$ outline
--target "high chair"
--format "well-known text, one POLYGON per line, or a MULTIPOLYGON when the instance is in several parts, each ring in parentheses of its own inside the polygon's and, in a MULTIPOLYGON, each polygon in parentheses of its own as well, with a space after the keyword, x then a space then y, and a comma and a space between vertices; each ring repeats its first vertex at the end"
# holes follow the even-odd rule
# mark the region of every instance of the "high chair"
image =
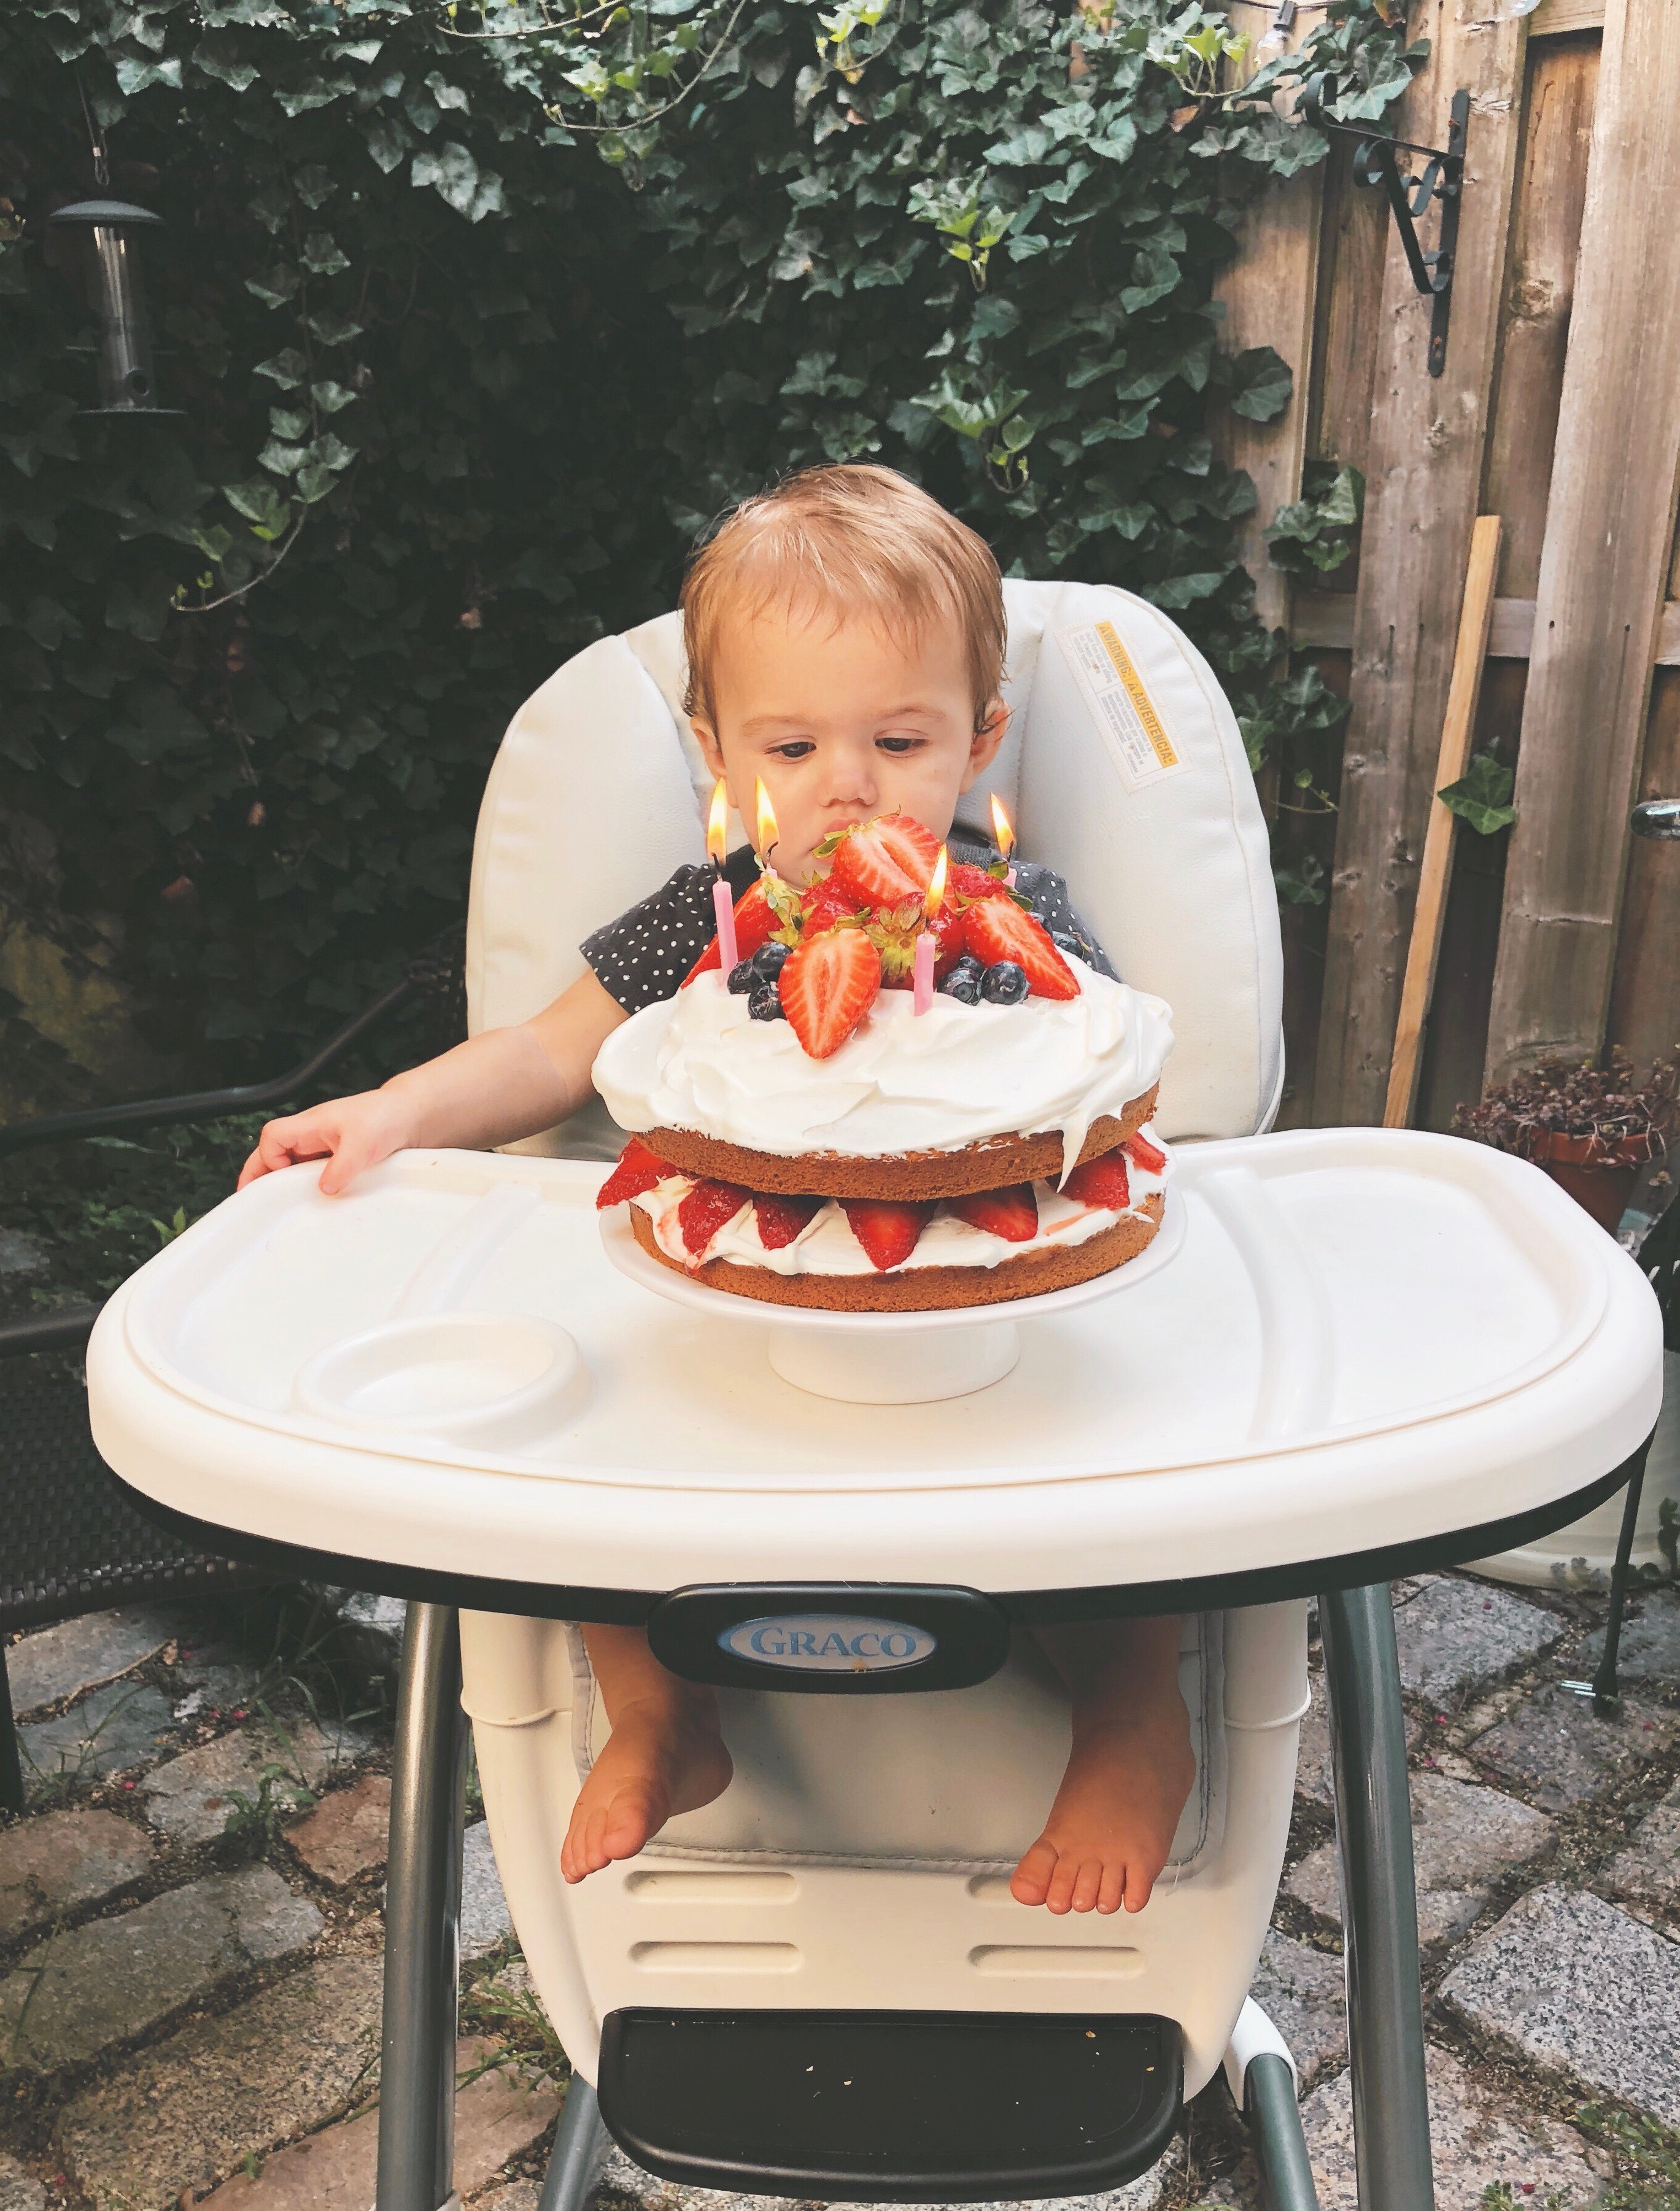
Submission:
MULTIPOLYGON (((1316 1592, 1332 1729, 1360 2200, 1366 2211, 1427 2211, 1433 2203, 1407 1777, 1389 1577, 1484 1555, 1576 1517, 1628 1480, 1660 1399, 1661 1322, 1639 1270, 1537 1172, 1478 1148, 1412 1132, 1266 1130, 1282 1093, 1281 954, 1266 834, 1234 717, 1205 663, 1163 614, 1111 588, 1010 582, 1009 736, 958 820, 983 834, 994 788, 1127 979, 1168 1000, 1178 1039, 1155 1115, 1196 1212, 1181 1254, 1106 1298, 1089 1329, 1040 1321, 1017 1375, 942 1408, 834 1404, 777 1380, 743 1330, 681 1319, 604 1265, 585 1160, 619 1148, 599 1114, 494 1156, 404 1154, 331 1202, 306 1167, 264 1179, 180 1237, 112 1298, 89 1347, 89 1398, 101 1454, 167 1517, 243 1555, 409 1596, 391 1815, 378 2211, 440 2211, 450 2195, 464 1711, 505 1890, 533 1980, 574 2067, 542 2211, 579 2211, 606 2127, 655 2174, 723 2190, 863 2203, 1093 2196, 1157 2160, 1192 2097, 1223 2067, 1277 2211, 1313 2204, 1289 2050, 1249 1996, 1285 1851, 1307 1679, 1307 1598, 1316 1592), (1185 1617, 1180 1664, 1198 1767, 1168 1869, 1143 1913, 1056 1917, 1013 1903, 1007 1876, 1049 1808, 1067 1742, 1065 1701, 1027 1633, 1035 1624, 1154 1612, 1185 1617), (666 1666, 717 1685, 736 1778, 714 1804, 672 1821, 644 1854, 567 1890, 558 1869, 567 1814, 603 1731, 578 1621, 642 1622, 666 1666), (463 1329, 493 1366, 498 1334, 551 1348, 560 1318, 587 1348, 592 1401, 554 1398, 541 1434, 512 1419, 537 1385, 448 1409, 425 1347, 463 1329), (380 1369, 395 1329, 411 1365, 380 1369)), ((491 771, 475 845, 466 975, 475 1031, 528 1018, 580 972, 579 941, 701 851, 707 776, 680 712, 680 636, 675 615, 588 648, 520 710, 491 771)))

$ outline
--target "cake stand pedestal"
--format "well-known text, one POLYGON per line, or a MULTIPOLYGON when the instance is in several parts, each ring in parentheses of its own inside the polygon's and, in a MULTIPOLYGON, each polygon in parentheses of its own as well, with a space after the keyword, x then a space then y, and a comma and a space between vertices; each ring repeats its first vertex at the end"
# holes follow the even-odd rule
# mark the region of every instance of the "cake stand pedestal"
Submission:
POLYGON ((625 1208, 603 1216, 602 1232, 606 1255, 622 1274, 664 1299, 727 1323, 767 1329, 767 1363, 782 1379, 812 1395, 860 1404, 913 1404, 967 1395, 1004 1379, 1016 1365, 1021 1354, 1020 1320, 1061 1313, 1142 1284, 1172 1263, 1185 1242, 1187 1215, 1182 1196, 1169 1184, 1160 1228, 1139 1257, 1081 1284, 1004 1304, 914 1311, 840 1311, 800 1306, 779 1306, 715 1288, 653 1259, 636 1241, 625 1208))

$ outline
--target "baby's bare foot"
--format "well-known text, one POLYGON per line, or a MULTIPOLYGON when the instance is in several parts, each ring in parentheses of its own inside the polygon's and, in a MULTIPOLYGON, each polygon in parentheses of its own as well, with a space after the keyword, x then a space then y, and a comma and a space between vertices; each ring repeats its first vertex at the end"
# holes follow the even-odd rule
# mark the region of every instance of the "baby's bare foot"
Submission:
POLYGON ((632 1702, 620 1710, 610 1736, 576 1799, 561 1856, 563 1878, 574 1884, 612 1862, 634 1857, 670 1818, 711 1802, 723 1792, 732 1777, 732 1762, 719 1731, 714 1711, 688 1703, 632 1702))
POLYGON ((1196 1776, 1186 1711, 1175 1685, 1158 1711, 1119 1711, 1107 1699, 1100 1711, 1083 1713, 1076 1707, 1072 1754, 1044 1832, 1022 1858, 1010 1883, 1012 1896, 1023 1905, 1045 1905, 1052 1912, 1142 1911, 1168 1857, 1179 1819, 1196 1776))

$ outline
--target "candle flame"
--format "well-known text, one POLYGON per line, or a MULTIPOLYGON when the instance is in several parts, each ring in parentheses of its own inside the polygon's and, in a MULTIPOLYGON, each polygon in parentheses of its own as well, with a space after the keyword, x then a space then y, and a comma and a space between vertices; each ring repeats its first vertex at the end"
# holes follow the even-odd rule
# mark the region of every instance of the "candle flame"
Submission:
POLYGON ((711 802, 706 839, 707 854, 714 863, 721 863, 725 857, 729 803, 726 782, 721 778, 716 781, 711 802))
POLYGON ((946 890, 949 861, 947 846, 941 845, 924 901, 924 911, 926 922, 931 924, 936 920, 942 908, 946 890))
POLYGON ((997 795, 993 792, 989 798, 995 841, 1001 854, 1007 860, 1011 853, 1015 844, 1015 832, 1009 815, 997 795))
POLYGON ((761 859, 764 859, 779 840, 779 831, 773 805, 762 778, 756 779, 755 799, 756 821, 756 848, 761 859))

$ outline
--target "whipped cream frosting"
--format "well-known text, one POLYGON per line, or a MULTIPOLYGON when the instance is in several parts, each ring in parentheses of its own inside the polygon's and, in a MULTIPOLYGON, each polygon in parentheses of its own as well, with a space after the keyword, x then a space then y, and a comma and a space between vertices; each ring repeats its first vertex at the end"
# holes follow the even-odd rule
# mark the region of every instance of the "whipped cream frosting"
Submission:
MULTIPOLYGON (((752 1204, 747 1203, 717 1232, 701 1254, 689 1254, 682 1240, 676 1210, 694 1184, 694 1178, 674 1174, 631 1200, 652 1222, 655 1241, 664 1254, 693 1271, 713 1259, 761 1267, 783 1275, 863 1275, 878 1272, 852 1232, 840 1202, 828 1200, 791 1243, 771 1251, 762 1246, 752 1204)), ((1168 1154, 1163 1172, 1151 1174, 1128 1158, 1130 1204, 1123 1210, 1087 1207, 1058 1193, 1048 1181, 1034 1184, 1039 1208, 1039 1233, 1030 1240, 1011 1242, 940 1208, 928 1223, 910 1257, 889 1273, 902 1273, 931 1266, 992 1266, 1048 1248, 1077 1245, 1125 1219, 1140 1215, 1146 1199, 1161 1194, 1173 1166, 1168 1154)), ((1150 1126, 1143 1133, 1165 1154, 1167 1149, 1150 1126)))
POLYGON ((675 1127, 785 1158, 821 1152, 861 1158, 955 1148, 1009 1134, 1062 1133, 1064 1174, 1077 1160, 1093 1121, 1121 1112, 1156 1081, 1174 1043, 1169 1009, 1162 1000, 1101 976, 1069 954, 1082 989, 1071 1001, 1032 996, 1016 1006, 967 1005, 937 993, 929 1013, 917 1017, 909 990, 882 991, 860 1027, 828 1059, 810 1058, 786 1021, 753 1022, 745 996, 731 995, 716 971, 633 1016, 610 1034, 593 1066, 593 1081, 616 1122, 631 1133, 675 1127))

